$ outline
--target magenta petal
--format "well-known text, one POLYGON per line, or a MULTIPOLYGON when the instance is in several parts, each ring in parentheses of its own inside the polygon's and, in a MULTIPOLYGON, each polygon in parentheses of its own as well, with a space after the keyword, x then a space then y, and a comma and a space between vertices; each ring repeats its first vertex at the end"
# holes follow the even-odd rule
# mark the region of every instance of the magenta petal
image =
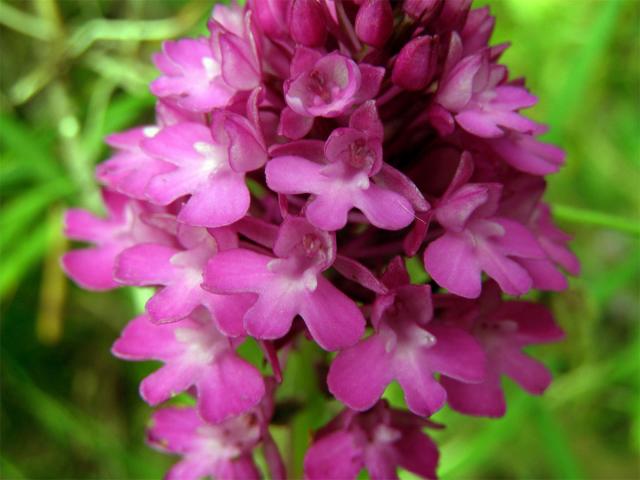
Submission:
POLYGON ((201 296, 206 293, 198 287, 187 288, 179 283, 162 288, 146 303, 146 310, 154 321, 160 323, 175 321, 179 320, 189 315, 201 302, 201 296))
POLYGON ((399 357, 396 353, 394 360, 394 375, 404 391, 405 399, 407 405, 412 412, 418 415, 425 416, 429 416, 441 408, 444 404, 446 400, 446 392, 438 382, 434 379, 432 371, 428 367, 429 363, 428 359, 421 350, 415 350, 399 357))
POLYGON ((214 423, 218 423, 231 416, 242 413, 252 408, 259 403, 265 392, 265 386, 260 372, 253 366, 233 353, 229 352, 221 355, 215 362, 204 371, 196 385, 198 390, 198 404, 200 413, 204 419, 214 423))
POLYGON ((244 175, 229 172, 214 176, 209 183, 197 190, 182 208, 178 216, 178 220, 192 226, 200 226, 214 228, 229 225, 244 217, 250 205, 250 196, 249 191, 244 181, 244 175))
POLYGON ((380 187, 372 183, 368 189, 360 191, 354 198, 354 205, 362 211, 370 222, 377 227, 389 230, 399 230, 409 225, 415 219, 413 208, 407 199, 399 194, 380 187))
POLYGON ((186 122, 177 124, 161 129, 154 137, 147 139, 142 142, 142 148, 147 154, 161 159, 177 166, 187 166, 201 161, 202 157, 194 148, 199 142, 210 145, 212 144, 212 139, 210 130, 206 126, 193 122, 186 122))
POLYGON ((568 284, 567 280, 560 270, 549 260, 521 259, 517 260, 526 270, 533 282, 533 288, 544 290, 557 291, 562 291, 568 288, 568 284))
POLYGON ((255 301, 255 294, 241 294, 221 295, 209 294, 205 296, 203 303, 210 311, 216 325, 221 332, 230 337, 236 337, 244 334, 244 328, 243 319, 248 309, 255 301))
POLYGON ((424 478, 433 479, 437 477, 436 473, 439 457, 439 453, 436 444, 428 436, 418 429, 412 429, 409 431, 404 431, 402 437, 396 442, 394 446, 399 458, 399 466, 407 470, 424 478))
POLYGON ((73 279, 77 284, 86 289, 99 291, 111 289, 119 286, 114 277, 114 265, 116 257, 121 251, 116 245, 103 247, 75 250, 64 254, 61 261, 63 269, 69 277, 73 279))
POLYGON ((285 286, 273 285, 269 290, 262 293, 258 299, 245 315, 244 320, 246 332, 253 337, 261 339, 274 339, 282 337, 289 331, 294 317, 299 311, 299 301, 301 294, 297 292, 288 290, 285 286))
POLYGON ((274 258, 244 249, 233 249, 217 253, 207 264, 204 277, 204 287, 215 293, 231 293, 260 292, 263 286, 274 278, 274 274, 270 272, 267 266, 274 258))
POLYGON ((256 466, 251 455, 249 454, 241 457, 226 461, 220 462, 212 473, 212 478, 218 479, 243 480, 260 480, 262 477, 260 472, 256 466))
POLYGON ((312 292, 306 293, 300 307, 300 314, 303 318, 312 336, 320 346, 326 350, 335 350, 353 345, 360 339, 364 331, 365 322, 362 313, 353 300, 348 297, 322 276, 318 276, 316 289, 312 292))
POLYGON ((501 318, 514 321, 517 325, 517 331, 515 334, 520 342, 524 342, 525 345, 529 344, 554 342, 562 340, 565 336, 564 332, 555 322, 552 314, 545 306, 528 302, 506 302, 502 306, 499 312, 501 318))
POLYGON ((147 200, 158 205, 167 205, 179 198, 191 193, 199 187, 203 182, 201 173, 196 170, 190 169, 174 169, 168 172, 157 175, 150 180, 146 185, 145 192, 147 200))
POLYGON ((473 384, 464 383, 447 377, 442 377, 441 382, 447 393, 447 399, 450 406, 455 410, 463 414, 480 416, 497 417, 502 417, 506 411, 506 403, 503 391, 500 384, 499 374, 492 373, 484 382, 473 384))
POLYGON ((440 224, 449 230, 456 231, 460 231, 464 228, 472 214, 482 205, 486 203, 489 197, 488 188, 486 184, 477 184, 471 183, 465 185, 448 195, 446 193, 442 202, 435 211, 436 218, 440 224))
POLYGON ((200 480, 210 474, 210 470, 211 470, 209 462, 200 461, 196 458, 185 458, 185 459, 173 465, 166 475, 165 480, 200 480))
POLYGON ((504 256, 492 245, 485 241, 480 241, 477 245, 477 250, 478 260, 482 269, 492 278, 498 283, 503 291, 511 295, 521 295, 529 291, 532 286, 532 279, 523 267, 516 262, 504 256))
POLYGON ((385 74, 385 68, 366 64, 359 64, 359 68, 361 76, 361 84, 359 89, 357 92, 357 100, 361 102, 375 97, 379 92, 382 80, 385 74))
POLYGON ((495 121, 491 114, 482 111, 470 110, 466 110, 454 116, 457 123, 468 132, 483 138, 494 138, 504 136, 504 130, 497 126, 495 121))
POLYGON ((458 295, 468 298, 477 298, 481 291, 481 270, 470 243, 464 234, 444 233, 446 234, 429 244, 424 254, 424 264, 427 271, 439 285, 458 295))
POLYGON ((349 257, 341 255, 337 255, 333 266, 340 274, 349 279, 378 294, 384 294, 388 291, 386 287, 367 267, 355 260, 349 257))
POLYGON ((81 209, 70 209, 65 213, 64 222, 64 234, 71 239, 92 242, 100 241, 103 237, 108 236, 110 231, 113 227, 110 225, 108 220, 98 218, 89 212, 81 209))
POLYGON ((348 217, 348 213, 354 205, 349 198, 343 195, 322 195, 312 200, 307 206, 305 212, 306 217, 312 225, 320 229, 333 232, 341 229, 346 225, 348 217))
POLYGON ((151 427, 149 433, 149 439, 154 445, 166 450, 174 452, 186 453, 193 448, 198 439, 194 434, 194 431, 203 424, 195 409, 189 408, 170 407, 161 409, 154 412, 151 421, 151 427))
POLYGON ((278 134, 294 140, 302 138, 310 131, 313 126, 314 121, 314 117, 302 115, 296 112, 289 107, 285 107, 282 111, 277 129, 278 134))
POLYGON ((392 373, 389 353, 385 350, 385 339, 378 334, 374 334, 356 345, 341 351, 332 362, 327 379, 329 390, 339 400, 355 410, 366 410, 370 408, 377 402, 392 379, 392 373))
POLYGON ((532 234, 526 227, 519 223, 506 218, 494 218, 493 221, 501 225, 505 232, 503 236, 492 239, 492 243, 500 248, 504 254, 527 258, 538 259, 542 259, 546 258, 545 254, 540 245, 532 234))
POLYGON ((243 117, 236 115, 227 114, 225 115, 220 115, 223 123, 223 127, 229 139, 229 163, 233 170, 237 172, 247 172, 261 168, 266 163, 267 157, 264 145, 257 139, 257 135, 250 123, 243 117))
POLYGON ((173 325, 159 325, 153 324, 147 315, 142 315, 129 322, 121 334, 114 344, 111 351, 117 357, 127 360, 146 360, 150 359, 163 360, 177 356, 184 350, 184 346, 177 342, 175 336, 173 325))
POLYGON ((283 156, 274 158, 268 162, 265 169, 265 173, 268 186, 273 190, 280 193, 290 194, 313 193, 320 193, 326 183, 326 177, 322 176, 321 172, 324 166, 301 157, 291 156, 283 156))
POLYGON ((355 479, 363 465, 362 450, 356 445, 352 435, 347 432, 341 431, 336 431, 325 436, 315 442, 308 450, 305 456, 304 463, 305 478, 309 480, 322 480, 335 479, 348 480, 355 479))
POLYGON ((482 64, 482 56, 479 54, 465 58, 456 65, 440 87, 436 97, 437 102, 450 111, 460 111, 468 103, 472 96, 473 82, 474 78, 480 69, 482 64))
POLYGON ((544 392, 551 382, 552 377, 548 369, 541 363, 522 353, 516 349, 512 349, 503 354, 501 358, 500 365, 504 374, 508 376, 518 383, 522 388, 532 394, 538 395, 544 392))
POLYGON ((166 246, 154 244, 139 244, 122 252, 117 259, 115 269, 115 276, 119 282, 128 285, 142 286, 149 285, 160 285, 169 283, 172 279, 174 275, 174 268, 171 263, 171 258, 178 253, 178 250, 166 246))
POLYGON ((222 75, 226 83, 235 88, 241 90, 251 90, 259 84, 260 78, 260 74, 249 58, 250 52, 247 45, 242 43, 241 39, 233 35, 220 35, 220 47, 222 58, 222 75))
POLYGON ((437 342, 426 351, 430 369, 456 379, 468 382, 481 382, 485 376, 485 365, 486 361, 484 351, 475 339, 470 334, 459 328, 429 323, 428 328, 429 332, 435 336, 437 342))
POLYGON ((145 378, 140 385, 140 393, 143 399, 152 406, 167 400, 176 394, 187 390, 194 382, 197 377, 199 371, 202 367, 198 365, 187 364, 181 363, 168 363, 145 378))
POLYGON ((369 474, 371 480, 398 480, 397 469, 397 452, 384 443, 380 442, 371 444, 365 451, 365 466, 369 474))

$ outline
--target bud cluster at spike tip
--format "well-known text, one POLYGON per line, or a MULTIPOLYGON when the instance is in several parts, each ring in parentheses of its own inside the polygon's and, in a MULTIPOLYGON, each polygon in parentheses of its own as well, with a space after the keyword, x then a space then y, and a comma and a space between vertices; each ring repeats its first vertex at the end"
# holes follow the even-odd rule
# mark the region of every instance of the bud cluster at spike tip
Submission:
POLYGON ((167 41, 153 59, 160 73, 149 88, 157 98, 155 123, 108 136, 114 154, 97 168, 107 214, 103 218, 78 208, 66 212, 66 236, 90 245, 63 255, 62 264, 69 276, 84 289, 104 290, 125 286, 155 286, 144 313, 129 322, 111 351, 121 359, 162 361, 162 366, 142 381, 139 393, 153 407, 182 392, 195 398, 194 407, 160 407, 153 415, 148 437, 150 444, 182 458, 167 474, 168 479, 248 479, 261 477, 252 453, 260 446, 272 478, 291 478, 269 428, 289 351, 308 341, 336 354, 306 368, 326 372, 325 399, 337 398, 345 408, 315 435, 304 461, 304 476, 310 479, 349 479, 365 468, 372 479, 397 478, 398 467, 429 479, 437 476, 438 450, 424 429, 440 427, 427 419, 446 404, 461 414, 500 417, 507 410, 501 382, 505 375, 531 394, 541 394, 551 382, 549 370, 521 350, 528 345, 559 341, 564 335, 544 306, 504 296, 520 296, 534 289, 558 291, 567 288, 566 274, 579 274, 579 263, 567 246, 569 237, 553 225, 549 207, 542 200, 546 175, 556 172, 564 163, 563 151, 536 138, 547 130, 520 112, 538 101, 498 60, 508 45, 488 45, 494 22, 488 8, 470 9, 471 0, 249 0, 246 6, 214 6, 205 37, 167 41), (266 376, 236 351, 250 336, 258 342, 274 375, 266 376), (408 410, 393 409, 380 397, 393 380, 400 384, 408 410), (430 276, 426 284, 411 283, 405 260, 414 256, 430 276))

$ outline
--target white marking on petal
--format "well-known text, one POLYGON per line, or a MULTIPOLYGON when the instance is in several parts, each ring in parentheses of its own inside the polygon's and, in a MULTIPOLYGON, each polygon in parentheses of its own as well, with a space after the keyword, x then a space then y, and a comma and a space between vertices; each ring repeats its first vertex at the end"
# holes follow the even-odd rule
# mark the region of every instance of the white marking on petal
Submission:
POLYGON ((312 292, 316 290, 318 284, 317 277, 317 273, 311 269, 304 272, 303 281, 304 286, 308 291, 312 292))
POLYGON ((223 344, 219 340, 213 329, 208 329, 176 328, 174 333, 176 340, 186 345, 186 350, 184 356, 189 363, 202 364, 207 364, 213 361, 217 353, 223 348, 223 344))
POLYGON ((400 439, 402 435, 399 431, 390 427, 386 425, 380 425, 375 428, 373 436, 374 439, 374 443, 392 443, 400 439))
POLYGON ((226 159, 222 148, 213 144, 199 141, 193 144, 193 149, 204 157, 201 167, 203 174, 210 174, 215 173, 227 165, 226 159))
POLYGON ((221 71, 219 63, 215 61, 212 57, 203 57, 201 61, 205 71, 206 75, 209 80, 213 80, 215 77, 219 76, 221 71))
POLYGON ((155 136, 160 130, 160 128, 156 126, 149 126, 144 128, 143 129, 143 135, 148 138, 151 138, 155 136))

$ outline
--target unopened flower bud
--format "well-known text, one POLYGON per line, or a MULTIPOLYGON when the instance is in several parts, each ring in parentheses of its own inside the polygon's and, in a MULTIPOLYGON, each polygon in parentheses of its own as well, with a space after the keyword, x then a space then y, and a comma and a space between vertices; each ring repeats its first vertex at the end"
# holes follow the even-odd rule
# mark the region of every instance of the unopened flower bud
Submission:
POLYGON ((320 46, 324 43, 327 33, 322 8, 320 4, 317 0, 293 0, 290 7, 289 16, 289 23, 290 33, 294 41, 309 47, 315 47, 320 46))
POLYGON ((430 82, 433 77, 436 67, 437 55, 436 40, 430 36, 421 36, 414 39, 402 48, 396 60, 392 73, 392 81, 397 85, 407 90, 420 90, 426 87, 430 82))
POLYGON ((415 19, 423 19, 430 16, 430 14, 436 10, 442 0, 405 0, 402 7, 406 14, 410 16, 415 19))
POLYGON ((391 35, 393 28, 393 12, 389 0, 367 0, 360 8, 357 15, 355 25, 356 33, 363 42, 376 47, 382 47, 391 35))
POLYGON ((263 31, 269 35, 278 38, 283 37, 287 35, 286 19, 289 6, 289 0, 248 0, 256 21, 263 31))

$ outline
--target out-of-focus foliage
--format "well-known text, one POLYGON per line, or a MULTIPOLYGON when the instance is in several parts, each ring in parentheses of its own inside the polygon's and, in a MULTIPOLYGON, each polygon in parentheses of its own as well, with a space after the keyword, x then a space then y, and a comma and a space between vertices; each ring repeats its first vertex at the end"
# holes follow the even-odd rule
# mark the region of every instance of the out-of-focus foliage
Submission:
MULTIPOLYGON (((58 257, 68 246, 60 232, 61 211, 71 205, 98 209, 97 189, 92 179, 94 164, 105 158, 104 135, 152 118, 152 99, 146 87, 155 74, 148 57, 162 39, 202 32, 212 3, 204 0, 0 0, 0 227, 1 399, 0 478, 159 478, 171 460, 144 446, 144 427, 151 410, 137 396, 137 383, 152 366, 123 363, 110 356, 109 348, 122 326, 141 305, 128 289, 98 295, 80 290, 65 279, 58 267, 58 257)), ((638 456, 640 452, 640 338, 638 334, 640 283, 640 3, 633 0, 486 0, 498 18, 494 42, 511 41, 513 45, 503 58, 515 76, 526 76, 529 87, 542 99, 531 115, 552 125, 549 138, 568 149, 568 166, 550 179, 548 198, 561 225, 575 235, 574 247, 583 262, 583 274, 564 295, 542 295, 569 334, 566 342, 539 350, 556 374, 556 381, 542 399, 529 397, 509 387, 509 414, 502 420, 469 419, 445 410, 435 417, 449 427, 435 435, 442 446, 442 478, 639 478, 638 456)), ((309 429, 324 417, 312 400, 307 408, 290 419, 292 430, 277 429, 290 463, 299 468, 309 429)), ((285 391, 313 400, 315 382, 293 364, 285 391)), ((312 362, 313 352, 302 352, 298 356, 312 362)), ((393 388, 388 398, 398 401, 393 388)))

